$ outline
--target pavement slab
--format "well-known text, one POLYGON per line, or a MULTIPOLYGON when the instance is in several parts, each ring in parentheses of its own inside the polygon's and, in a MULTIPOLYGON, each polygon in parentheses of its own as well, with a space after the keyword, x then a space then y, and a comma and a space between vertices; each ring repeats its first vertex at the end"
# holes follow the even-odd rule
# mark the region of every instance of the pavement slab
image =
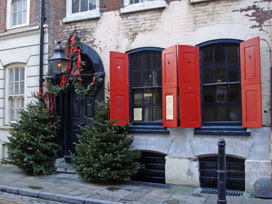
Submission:
MULTIPOLYGON (((30 198, 45 199, 38 202, 39 203, 50 203, 50 202, 91 204, 95 203, 100 204, 179 204, 217 204, 217 195, 199 194, 195 193, 196 188, 192 187, 177 185, 158 185, 133 182, 116 185, 110 184, 109 185, 96 183, 86 182, 76 174, 58 173, 52 175, 42 176, 30 176, 23 173, 17 168, 13 166, 8 166, 0 165, 0 192, 7 192, 15 194, 14 196, 27 196, 30 198)), ((227 204, 272 204, 272 199, 268 200, 253 198, 253 196, 243 196, 239 197, 227 197, 227 204)), ((29 203, 25 202, 29 204, 31 199, 29 199, 29 203)))
POLYGON ((196 197, 185 195, 173 195, 167 200, 171 200, 169 201, 174 200, 179 201, 179 203, 194 204, 204 204, 206 200, 206 198, 196 197))

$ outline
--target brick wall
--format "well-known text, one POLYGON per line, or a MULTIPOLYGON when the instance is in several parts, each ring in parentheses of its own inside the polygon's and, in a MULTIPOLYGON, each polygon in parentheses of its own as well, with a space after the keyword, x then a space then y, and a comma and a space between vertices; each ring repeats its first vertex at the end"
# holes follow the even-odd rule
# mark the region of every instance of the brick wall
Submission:
POLYGON ((100 8, 101 12, 105 12, 117 10, 121 8, 122 6, 123 8, 123 0, 101 0, 100 3, 100 8))
POLYGON ((1 0, 0 3, 0 33, 5 31, 6 29, 6 6, 7 8, 6 4, 7 0, 1 0))
POLYGON ((30 26, 32 26, 39 25, 40 23, 40 8, 41 0, 30 0, 30 26))
MULTIPOLYGON (((120 14, 119 7, 122 7, 122 0, 100 0, 101 14, 101 18, 84 20, 67 23, 62 23, 62 20, 65 16, 65 0, 52 0, 47 3, 48 8, 49 40, 50 56, 55 45, 56 40, 61 40, 65 43, 69 33, 74 31, 78 32, 83 42, 95 49, 102 59, 106 73, 106 80, 108 83, 108 59, 109 51, 114 50, 124 52, 135 48, 152 46, 166 48, 172 45, 179 44, 195 45, 202 42, 213 39, 228 38, 245 40, 257 36, 268 41, 271 45, 272 38, 271 33, 271 14, 270 19, 260 11, 270 12, 269 3, 261 0, 248 0, 232 1, 222 0, 191 4, 187 0, 175 1, 171 1, 166 8, 126 14, 120 14)), ((269 73, 262 75, 263 89, 263 113, 265 126, 270 124, 270 73, 269 49, 264 40, 261 41, 262 51, 262 65, 263 73, 269 73)))

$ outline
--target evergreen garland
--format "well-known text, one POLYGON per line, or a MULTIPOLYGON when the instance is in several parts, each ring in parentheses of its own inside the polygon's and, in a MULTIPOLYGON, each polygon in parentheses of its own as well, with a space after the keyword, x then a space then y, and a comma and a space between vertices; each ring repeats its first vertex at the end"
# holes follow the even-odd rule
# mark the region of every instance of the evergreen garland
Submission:
POLYGON ((93 95, 93 94, 103 82, 103 78, 99 75, 93 76, 93 81, 85 88, 82 84, 82 80, 80 74, 83 68, 82 66, 84 66, 85 62, 81 60, 82 43, 76 33, 70 33, 68 39, 66 43, 66 53, 67 57, 71 59, 71 61, 68 69, 66 73, 62 75, 62 79, 60 84, 59 85, 55 85, 49 80, 51 79, 47 79, 46 83, 46 87, 49 93, 54 94, 52 95, 58 96, 64 93, 67 89, 70 83, 72 83, 75 89, 75 93, 80 97, 84 97, 89 95, 93 95))

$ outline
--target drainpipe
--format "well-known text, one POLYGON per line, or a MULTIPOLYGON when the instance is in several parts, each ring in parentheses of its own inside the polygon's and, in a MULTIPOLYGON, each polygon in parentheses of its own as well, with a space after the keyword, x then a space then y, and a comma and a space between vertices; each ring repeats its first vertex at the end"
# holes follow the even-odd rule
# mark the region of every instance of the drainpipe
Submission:
POLYGON ((44 12, 44 0, 41 0, 41 12, 40 29, 40 56, 39 73, 40 73, 39 80, 39 87, 41 88, 43 85, 43 62, 44 56, 43 58, 44 52, 44 19, 45 21, 44 12))

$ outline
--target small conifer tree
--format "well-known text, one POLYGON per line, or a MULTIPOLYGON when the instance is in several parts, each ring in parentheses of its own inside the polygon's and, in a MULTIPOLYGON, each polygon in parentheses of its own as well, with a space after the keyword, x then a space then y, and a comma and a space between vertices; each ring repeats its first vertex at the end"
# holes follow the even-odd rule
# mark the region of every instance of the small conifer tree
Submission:
POLYGON ((58 145, 56 144, 55 139, 59 125, 59 121, 58 117, 51 113, 49 109, 46 109, 46 105, 44 100, 36 95, 34 96, 37 100, 28 104, 25 110, 20 111, 20 118, 18 122, 10 124, 12 128, 10 133, 8 147, 8 158, 10 162, 15 165, 26 173, 32 175, 50 174, 55 170, 54 163, 58 149, 58 145))
POLYGON ((109 120, 109 99, 105 102, 97 102, 99 109, 96 116, 96 120, 90 119, 92 122, 92 127, 81 127, 82 135, 78 135, 79 142, 76 146, 76 153, 78 154, 73 156, 72 160, 75 164, 79 174, 86 180, 89 181, 109 183, 127 181, 130 175, 134 175, 141 168, 140 164, 137 160, 140 156, 140 152, 131 150, 131 145, 133 141, 133 137, 128 136, 128 125, 124 126, 116 125, 116 121, 109 120))

